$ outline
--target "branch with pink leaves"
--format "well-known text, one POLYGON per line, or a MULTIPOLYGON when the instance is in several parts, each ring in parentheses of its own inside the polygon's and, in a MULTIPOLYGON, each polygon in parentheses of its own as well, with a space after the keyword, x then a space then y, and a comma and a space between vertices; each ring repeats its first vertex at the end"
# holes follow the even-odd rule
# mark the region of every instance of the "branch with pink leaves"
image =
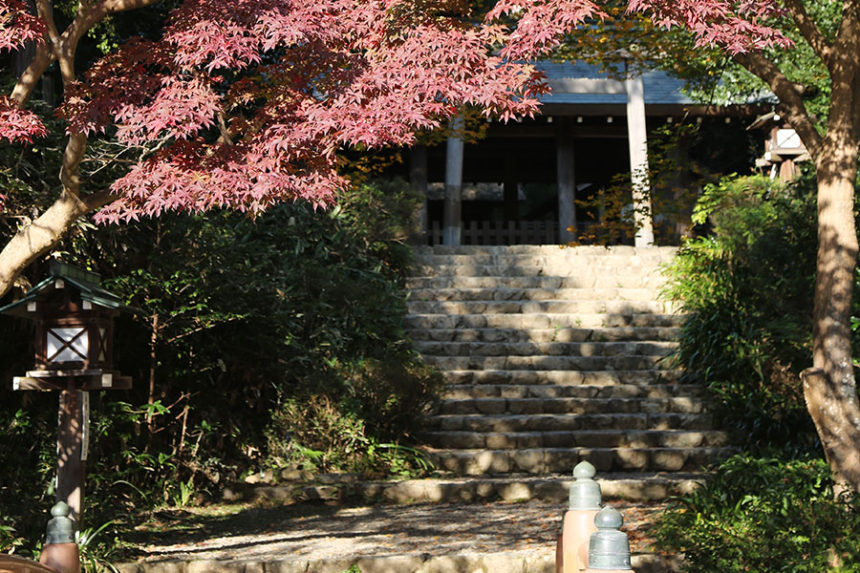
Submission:
POLYGON ((34 138, 44 137, 47 133, 45 126, 35 113, 27 110, 20 109, 15 102, 5 96, 0 96, 0 139, 18 143, 23 142, 31 143, 34 138))
MULTIPOLYGON (((549 89, 529 61, 550 53, 573 28, 603 14, 591 0, 499 0, 484 15, 473 13, 473 3, 450 0, 419 2, 411 0, 185 0, 171 15, 159 41, 134 39, 90 67, 82 79, 64 81, 65 100, 60 109, 72 135, 108 134, 131 146, 160 147, 111 187, 120 199, 100 216, 108 221, 158 215, 164 210, 198 210, 218 206, 257 211, 278 200, 302 197, 325 205, 345 183, 337 174, 337 153, 346 146, 373 147, 411 144, 416 130, 437 128, 465 106, 479 106, 486 116, 504 120, 536 114, 539 96, 549 89)), ((661 24, 690 26, 702 43, 717 43, 733 54, 788 43, 778 32, 762 23, 783 14, 774 1, 631 0, 629 9, 648 12, 661 24)), ((108 0, 90 5, 61 36, 75 39, 103 13, 148 4, 149 0, 108 0)), ((34 116, 7 106, 8 126, 0 127, 0 137, 23 142, 42 133, 34 116)), ((13 23, 25 38, 44 31, 37 21, 22 16, 13 23)), ((0 0, 2 7, 23 7, 22 0, 0 0)))
POLYGON ((44 23, 30 12, 26 2, 22 0, 0 0, 0 51, 7 50, 14 51, 31 42, 39 42, 43 40, 46 29, 44 23))
POLYGON ((744 0, 738 1, 716 0, 629 0, 628 9, 633 12, 642 12, 652 18, 657 25, 666 27, 681 26, 685 27, 694 33, 700 46, 709 45, 718 46, 733 55, 758 51, 771 47, 790 48, 794 43, 775 27, 776 19, 787 13, 775 0, 744 0))
POLYGON ((548 91, 539 74, 523 58, 534 58, 553 48, 568 30, 597 12, 593 4, 582 0, 523 1, 517 24, 500 21, 513 2, 502 3, 479 24, 471 20, 464 3, 440 2, 438 13, 405 0, 337 0, 332 2, 259 0, 188 0, 172 14, 161 42, 133 41, 92 68, 69 92, 61 111, 74 130, 93 134, 115 126, 119 139, 133 145, 169 140, 162 152, 134 168, 112 188, 122 198, 100 214, 100 219, 114 221, 157 215, 166 209, 199 210, 219 205, 256 212, 278 200, 302 197, 325 205, 345 183, 336 171, 336 152, 343 146, 374 147, 411 144, 417 130, 438 127, 465 105, 480 106, 486 115, 505 119, 533 115, 538 110, 538 96, 548 91), (116 74, 117 69, 135 73, 116 74))

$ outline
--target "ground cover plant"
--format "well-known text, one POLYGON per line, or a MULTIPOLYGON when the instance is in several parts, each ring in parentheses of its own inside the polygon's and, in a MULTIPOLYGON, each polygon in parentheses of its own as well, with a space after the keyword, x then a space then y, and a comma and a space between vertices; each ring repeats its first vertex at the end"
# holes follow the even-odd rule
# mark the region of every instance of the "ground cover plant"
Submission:
POLYGON ((685 555, 684 570, 693 573, 741 572, 764 573, 776 572, 843 573, 860 571, 860 551, 857 544, 856 532, 860 526, 860 500, 849 493, 835 497, 833 483, 827 463, 819 459, 794 459, 738 455, 723 463, 701 488, 674 501, 662 518, 656 531, 658 545, 664 550, 685 555))

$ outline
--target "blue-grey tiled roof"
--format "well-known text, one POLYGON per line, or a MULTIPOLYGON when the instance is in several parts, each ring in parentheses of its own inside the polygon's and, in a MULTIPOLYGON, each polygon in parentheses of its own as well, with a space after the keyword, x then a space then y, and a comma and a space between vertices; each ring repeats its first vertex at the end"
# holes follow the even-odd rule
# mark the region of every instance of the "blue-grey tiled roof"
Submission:
MULTIPOLYGON (((623 83, 603 72, 596 66, 581 62, 540 62, 537 67, 546 74, 548 82, 553 88, 552 93, 540 99, 544 104, 625 104, 627 100, 623 87, 623 83), (588 90, 600 90, 590 94, 588 90)), ((664 71, 653 70, 643 73, 644 98, 646 104, 664 104, 687 105, 696 103, 682 92, 684 81, 673 77, 664 71)))

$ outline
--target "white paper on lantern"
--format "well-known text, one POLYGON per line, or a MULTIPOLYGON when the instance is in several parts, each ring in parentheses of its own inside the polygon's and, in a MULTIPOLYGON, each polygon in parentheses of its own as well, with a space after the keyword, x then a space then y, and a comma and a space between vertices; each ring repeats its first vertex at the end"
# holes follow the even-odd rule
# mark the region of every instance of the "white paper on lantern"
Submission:
POLYGON ((88 355, 88 346, 89 338, 82 327, 76 327, 74 328, 53 328, 49 329, 47 339, 47 356, 49 361, 53 363, 71 362, 84 360, 88 355), (69 341, 73 342, 64 347, 69 341))

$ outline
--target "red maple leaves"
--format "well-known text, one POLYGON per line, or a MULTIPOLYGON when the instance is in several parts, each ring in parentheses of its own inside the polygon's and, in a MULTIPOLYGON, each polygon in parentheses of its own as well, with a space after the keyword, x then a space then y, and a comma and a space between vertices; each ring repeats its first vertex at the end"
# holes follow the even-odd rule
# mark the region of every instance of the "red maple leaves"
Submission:
POLYGON ((6 139, 11 142, 30 142, 35 138, 42 137, 47 134, 45 127, 39 118, 33 113, 27 110, 19 109, 8 97, 0 96, 0 139, 6 139))
POLYGON ((26 2, 22 0, 1 0, 0 5, 0 50, 16 50, 29 42, 41 40, 45 32, 44 23, 30 12, 26 2))
MULTIPOLYGON (((396 0, 359 1, 265 0, 187 0, 174 14, 159 43, 134 42, 89 72, 63 110, 73 128, 90 132, 117 125, 116 136, 132 146, 169 142, 113 185, 121 198, 98 214, 102 220, 115 221, 157 214, 166 209, 199 210, 221 205, 256 212, 281 199, 305 198, 321 205, 330 202, 346 181, 336 171, 336 151, 346 146, 372 147, 411 144, 416 130, 436 127, 464 105, 481 105, 486 114, 506 118, 533 114, 537 109, 537 96, 546 90, 531 65, 511 58, 533 56, 551 47, 551 40, 542 36, 529 44, 523 31, 491 19, 475 21, 464 2, 440 2, 440 10, 427 9, 433 3, 396 0), (515 35, 521 39, 511 54, 492 53, 515 35), (117 70, 138 69, 134 79, 117 74, 117 70)), ((551 2, 533 2, 529 25, 552 18, 560 20, 549 29, 554 37, 594 12, 580 7, 576 14, 544 13, 551 2)))
MULTIPOLYGON (((112 186, 119 199, 98 213, 101 220, 118 221, 159 214, 166 209, 198 210, 224 206, 257 212, 279 200, 303 198, 320 205, 330 203, 346 182, 336 171, 336 154, 345 146, 410 145, 417 130, 434 128, 455 115, 463 105, 480 106, 486 115, 507 119, 536 113, 538 96, 548 89, 529 62, 555 48, 568 30, 601 13, 589 0, 500 0, 485 14, 474 13, 471 1, 454 0, 187 0, 172 14, 160 41, 135 39, 95 64, 79 81, 65 86, 65 100, 60 110, 71 132, 89 134, 108 132, 129 145, 150 149, 148 155, 112 186)), ((631 9, 651 11, 660 23, 690 25, 705 41, 721 43, 734 51, 781 41, 779 36, 754 22, 776 14, 770 3, 741 2, 743 10, 733 16, 723 1, 631 0, 631 9)), ((0 0, 0 48, 11 49, 41 38, 45 29, 20 0, 0 0)), ((16 109, 11 101, 0 98, 0 138, 26 140, 45 133, 35 116, 16 109)))
POLYGON ((676 26, 685 26, 696 34, 699 45, 716 45, 733 54, 755 51, 774 46, 790 47, 793 43, 773 26, 775 19, 784 14, 784 9, 773 0, 745 0, 737 1, 715 0, 629 0, 628 6, 631 11, 640 11, 651 15, 656 23, 665 27, 676 26))

